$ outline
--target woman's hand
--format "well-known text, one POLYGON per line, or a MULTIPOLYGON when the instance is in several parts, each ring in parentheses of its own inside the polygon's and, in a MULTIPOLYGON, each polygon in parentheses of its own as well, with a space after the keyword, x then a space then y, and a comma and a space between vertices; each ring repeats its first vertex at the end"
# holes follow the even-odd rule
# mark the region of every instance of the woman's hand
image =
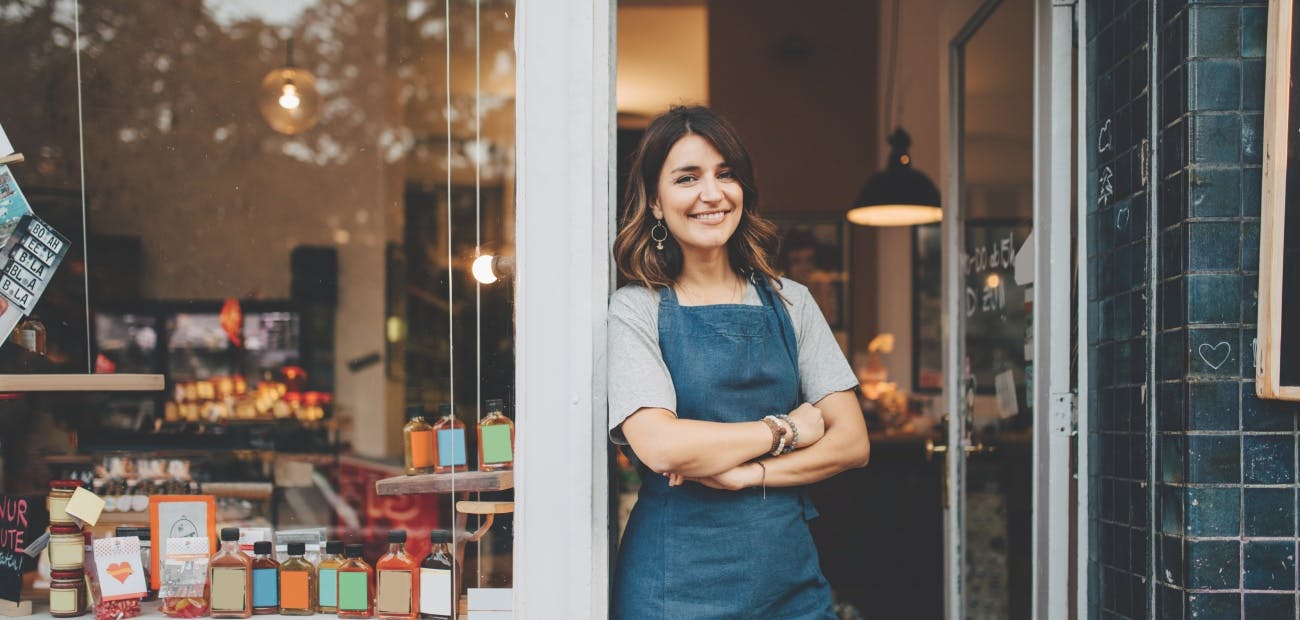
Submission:
POLYGON ((797 449, 802 449, 813 445, 825 435, 825 424, 821 410, 810 403, 804 403, 789 413, 789 419, 798 428, 798 442, 797 449))
POLYGON ((757 462, 748 462, 716 475, 702 478, 689 478, 674 474, 667 474, 670 486, 679 486, 686 482, 694 482, 710 488, 721 490, 736 491, 760 485, 762 481, 763 469, 757 462))

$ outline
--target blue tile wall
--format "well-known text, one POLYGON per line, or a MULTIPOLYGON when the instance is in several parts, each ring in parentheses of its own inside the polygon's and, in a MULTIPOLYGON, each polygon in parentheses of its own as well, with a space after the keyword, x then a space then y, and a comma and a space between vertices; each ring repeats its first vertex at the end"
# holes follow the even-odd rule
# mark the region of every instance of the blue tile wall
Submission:
POLYGON ((1256 398, 1253 363, 1259 262, 1261 162, 1267 19, 1267 1, 1167 0, 1134 2, 1085 1, 1088 18, 1087 123, 1094 136, 1108 122, 1126 131, 1111 150, 1090 154, 1087 167, 1094 180, 1121 167, 1130 170, 1152 121, 1155 125, 1154 164, 1147 187, 1140 187, 1141 171, 1105 200, 1093 189, 1088 206, 1089 310, 1092 432, 1089 442, 1101 451, 1090 463, 1095 520, 1091 575, 1101 596, 1094 618, 1300 618, 1296 563, 1300 541, 1300 405, 1256 398), (1155 461, 1134 462, 1126 448, 1155 461), (1153 346, 1157 358, 1149 365, 1145 353, 1153 346), (1149 546, 1139 555, 1131 547, 1144 541, 1149 546), (1146 475, 1154 465, 1156 478, 1148 487, 1146 475), (1152 45, 1149 18, 1158 32, 1152 45), (1155 452, 1146 453, 1154 432, 1155 452), (1145 72, 1154 60, 1155 75, 1145 72))
MULTIPOLYGON (((1095 542, 1091 557, 1090 582, 1097 583, 1098 603, 1091 616, 1101 618, 1145 618, 1153 611, 1150 573, 1153 562, 1181 575, 1185 561, 1181 536, 1186 526, 1185 451, 1168 444, 1160 455, 1161 506, 1153 507, 1150 467, 1147 385, 1150 320, 1148 273, 1157 268, 1148 262, 1151 199, 1143 180, 1141 149, 1150 134, 1149 8, 1141 3, 1085 3, 1089 12, 1087 53, 1092 69, 1087 88, 1089 135, 1098 137, 1098 148, 1087 162, 1091 178, 1099 180, 1089 187, 1089 323, 1094 326, 1087 355, 1095 382, 1090 386, 1092 419, 1097 421, 1088 440, 1098 450, 1091 464, 1094 482, 1091 486, 1095 542), (1174 538, 1159 536, 1160 531, 1173 532, 1174 538)), ((1180 406, 1158 425, 1182 429, 1187 426, 1185 409, 1180 406)), ((1174 312, 1159 320, 1184 326, 1185 316, 1174 312)), ((1185 375, 1185 363, 1165 369, 1173 376, 1185 375)), ((1166 267, 1182 272, 1181 254, 1166 267)), ((1180 296, 1186 295, 1180 284, 1170 284, 1180 296)))

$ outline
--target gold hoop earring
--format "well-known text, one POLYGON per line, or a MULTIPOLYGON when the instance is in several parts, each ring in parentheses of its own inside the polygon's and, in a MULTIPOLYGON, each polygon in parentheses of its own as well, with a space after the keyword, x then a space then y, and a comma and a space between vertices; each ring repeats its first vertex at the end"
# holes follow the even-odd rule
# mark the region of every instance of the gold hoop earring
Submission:
POLYGON ((656 249, 661 252, 664 248, 664 241, 666 241, 668 237, 668 231, 662 220, 657 220, 650 232, 652 240, 656 242, 656 249))

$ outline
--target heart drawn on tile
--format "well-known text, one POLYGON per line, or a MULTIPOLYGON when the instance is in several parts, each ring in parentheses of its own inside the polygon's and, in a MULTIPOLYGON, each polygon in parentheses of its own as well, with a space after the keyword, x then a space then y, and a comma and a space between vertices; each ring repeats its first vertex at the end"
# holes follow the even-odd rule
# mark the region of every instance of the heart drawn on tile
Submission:
POLYGON ((1199 346, 1198 352, 1202 360, 1214 370, 1218 370, 1227 361, 1231 354, 1231 346, 1229 342, 1222 341, 1215 345, 1204 343, 1199 346), (1217 359, 1217 362, 1211 361, 1217 359))
POLYGON ((1127 228, 1131 219, 1131 213, 1130 208, 1126 206, 1127 207, 1122 207, 1116 210, 1115 217, 1115 225, 1117 229, 1122 231, 1127 228))
POLYGON ((119 582, 124 583, 130 576, 134 572, 129 562, 119 562, 110 565, 107 569, 108 574, 118 580, 119 582))

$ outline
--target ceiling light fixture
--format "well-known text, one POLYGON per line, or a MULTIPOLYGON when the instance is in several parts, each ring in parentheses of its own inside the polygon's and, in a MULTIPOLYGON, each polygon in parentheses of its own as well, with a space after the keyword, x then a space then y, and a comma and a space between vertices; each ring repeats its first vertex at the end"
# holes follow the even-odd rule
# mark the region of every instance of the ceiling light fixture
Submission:
MULTIPOLYGON (((939 191, 929 177, 912 167, 910 153, 911 137, 899 126, 890 135, 887 142, 891 147, 888 163, 885 169, 873 175, 862 188, 853 206, 845 216, 851 223, 867 226, 906 226, 932 223, 942 220, 939 191)), ((899 32, 899 1, 893 3, 893 22, 886 98, 886 128, 892 124, 893 94, 899 32)))
POLYGON ((322 103, 322 98, 317 90, 315 77, 308 70, 294 66, 293 60, 293 38, 289 37, 286 43, 286 61, 285 66, 271 70, 261 82, 259 105, 262 115, 270 127, 276 131, 288 135, 294 135, 309 130, 319 121, 322 103))

